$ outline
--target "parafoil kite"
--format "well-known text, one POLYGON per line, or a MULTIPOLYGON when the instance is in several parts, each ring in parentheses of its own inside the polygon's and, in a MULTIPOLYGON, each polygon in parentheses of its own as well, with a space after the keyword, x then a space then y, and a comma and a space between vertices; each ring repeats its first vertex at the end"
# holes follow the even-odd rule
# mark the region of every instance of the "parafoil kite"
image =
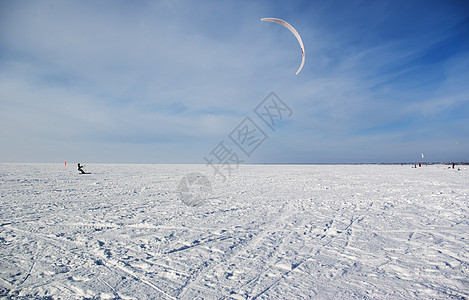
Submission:
POLYGON ((422 153, 421 152, 421 157, 424 158, 424 154, 422 153))
POLYGON ((288 29, 294 34, 300 45, 302 54, 302 61, 300 66, 296 73, 297 76, 302 69, 305 62, 305 51, 303 43, 301 38, 299 34, 295 29, 293 26, 292 26, 287 22, 281 19, 275 18, 262 18, 261 21, 265 21, 277 23, 281 25, 282 25, 288 29))

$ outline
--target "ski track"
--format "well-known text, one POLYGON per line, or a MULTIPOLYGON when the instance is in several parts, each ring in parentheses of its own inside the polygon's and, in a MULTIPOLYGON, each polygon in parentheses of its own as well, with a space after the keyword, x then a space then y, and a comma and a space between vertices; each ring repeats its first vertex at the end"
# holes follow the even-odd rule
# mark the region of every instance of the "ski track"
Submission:
POLYGON ((0 164, 0 298, 145 299, 203 299, 340 298, 344 299, 367 298, 388 299, 411 298, 469 298, 468 210, 469 168, 462 166, 460 172, 443 165, 425 166, 415 169, 410 166, 356 165, 321 166, 317 165, 242 166, 225 183, 211 176, 210 169, 200 165, 86 165, 92 174, 85 176, 77 174, 76 167, 51 164, 0 164), (209 175, 213 189, 210 200, 197 208, 183 205, 176 192, 179 180, 192 171, 209 175))

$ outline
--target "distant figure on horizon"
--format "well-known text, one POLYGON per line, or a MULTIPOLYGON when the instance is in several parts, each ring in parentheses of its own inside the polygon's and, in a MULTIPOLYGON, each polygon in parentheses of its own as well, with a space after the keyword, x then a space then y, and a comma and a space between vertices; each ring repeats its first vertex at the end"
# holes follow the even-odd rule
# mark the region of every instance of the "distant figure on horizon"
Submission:
POLYGON ((452 167, 454 170, 455 167, 455 163, 452 163, 452 167))
POLYGON ((78 171, 82 172, 80 173, 82 174, 86 174, 86 172, 81 168, 85 167, 79 163, 78 164, 78 171))

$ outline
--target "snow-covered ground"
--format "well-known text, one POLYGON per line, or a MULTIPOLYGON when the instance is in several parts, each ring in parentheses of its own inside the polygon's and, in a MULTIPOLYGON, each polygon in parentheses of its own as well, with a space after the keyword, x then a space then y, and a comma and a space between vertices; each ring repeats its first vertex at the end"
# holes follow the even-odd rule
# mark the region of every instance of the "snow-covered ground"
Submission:
POLYGON ((230 298, 235 299, 308 298, 333 299, 364 298, 390 299, 405 298, 469 298, 469 221, 468 217, 469 167, 461 166, 459 172, 441 164, 412 169, 410 165, 244 165, 224 182, 211 175, 211 169, 202 165, 86 165, 84 169, 93 173, 79 176, 76 165, 44 164, 0 164, 0 295, 5 298, 33 298, 48 297, 66 299, 86 298, 159 299, 230 298), (212 191, 208 200, 197 206, 186 206, 177 192, 182 178, 193 171, 209 175, 212 191))

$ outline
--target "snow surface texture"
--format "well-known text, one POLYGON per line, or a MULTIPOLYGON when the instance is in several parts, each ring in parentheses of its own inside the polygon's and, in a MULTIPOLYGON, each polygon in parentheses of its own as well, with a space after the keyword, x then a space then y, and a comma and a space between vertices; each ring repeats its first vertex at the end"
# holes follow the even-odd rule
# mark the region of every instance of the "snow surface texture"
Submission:
POLYGON ((4 298, 49 298, 192 299, 196 298, 215 299, 327 298, 331 299, 368 298, 388 299, 407 298, 469 298, 468 208, 469 172, 468 166, 462 166, 460 171, 439 165, 421 167, 369 165, 352 166, 344 165, 244 165, 224 183, 213 177, 205 165, 86 165, 85 170, 93 174, 79 175, 75 165, 33 164, 0 164, 0 295, 4 298), (207 174, 211 182, 211 193, 205 203, 185 206, 176 191, 183 177, 193 173, 207 174))

